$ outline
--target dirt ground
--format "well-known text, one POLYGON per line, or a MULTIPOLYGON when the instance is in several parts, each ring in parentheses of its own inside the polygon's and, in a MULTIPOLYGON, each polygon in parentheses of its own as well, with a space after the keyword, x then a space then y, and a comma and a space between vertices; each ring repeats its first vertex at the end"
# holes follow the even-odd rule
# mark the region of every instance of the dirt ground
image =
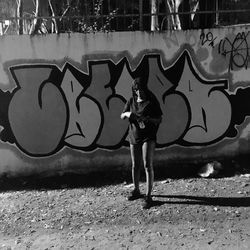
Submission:
MULTIPOLYGON (((127 201, 126 197, 132 188, 129 175, 121 175, 117 178, 107 175, 99 176, 99 178, 74 175, 69 175, 53 178, 35 179, 18 179, 0 178, 0 249, 10 250, 15 249, 19 250, 26 249, 38 250, 55 249, 108 249, 167 249, 171 250, 178 249, 206 249, 233 250, 250 249, 250 172, 245 170, 230 175, 218 176, 214 178, 201 178, 195 175, 178 175, 157 174, 153 192, 154 206, 147 210, 141 208, 142 200, 132 201, 127 201)), ((145 192, 145 179, 141 184, 141 191, 145 192)))

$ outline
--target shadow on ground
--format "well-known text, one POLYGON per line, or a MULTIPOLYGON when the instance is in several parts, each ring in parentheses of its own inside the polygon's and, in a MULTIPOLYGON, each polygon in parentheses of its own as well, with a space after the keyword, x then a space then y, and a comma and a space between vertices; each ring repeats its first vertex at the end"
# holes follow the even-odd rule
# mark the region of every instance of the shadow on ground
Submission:
POLYGON ((250 207, 250 197, 210 197, 200 196, 180 195, 154 195, 155 199, 152 206, 156 206, 154 207, 160 206, 166 204, 177 204, 196 205, 207 205, 218 206, 243 207, 250 207), (161 198, 161 201, 157 200, 157 198, 161 198), (167 200, 162 202, 162 198, 167 200))
MULTIPOLYGON (((50 190, 53 189, 74 188, 95 187, 123 183, 131 183, 131 173, 129 169, 125 170, 102 172, 94 172, 86 174, 72 173, 62 173, 52 176, 38 176, 38 175, 23 177, 18 177, 0 176, 0 191, 15 190, 33 190, 46 189, 50 190)), ((177 179, 199 178, 198 173, 199 169, 207 163, 178 163, 165 163, 155 167, 155 180, 158 181, 164 180, 168 178, 177 179)), ((224 167, 222 171, 217 175, 212 178, 222 178, 236 175, 237 174, 241 174, 250 173, 250 159, 247 157, 231 160, 226 160, 220 161, 224 167)), ((145 181, 145 176, 142 168, 142 181, 145 181)))

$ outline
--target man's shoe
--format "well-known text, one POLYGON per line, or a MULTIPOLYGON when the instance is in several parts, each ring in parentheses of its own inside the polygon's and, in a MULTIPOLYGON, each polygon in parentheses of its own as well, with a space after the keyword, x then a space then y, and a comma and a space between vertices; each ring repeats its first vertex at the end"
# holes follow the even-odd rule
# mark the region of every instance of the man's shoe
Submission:
POLYGON ((152 207, 153 205, 153 201, 151 197, 146 197, 142 205, 143 210, 144 209, 148 209, 152 207))
POLYGON ((137 190, 133 190, 129 196, 128 195, 127 200, 131 201, 142 198, 144 196, 140 193, 141 192, 137 190))

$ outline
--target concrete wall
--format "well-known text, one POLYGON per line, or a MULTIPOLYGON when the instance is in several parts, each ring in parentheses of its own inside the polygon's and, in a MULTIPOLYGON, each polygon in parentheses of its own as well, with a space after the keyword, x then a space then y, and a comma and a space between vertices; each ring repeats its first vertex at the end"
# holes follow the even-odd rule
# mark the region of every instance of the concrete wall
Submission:
POLYGON ((155 162, 167 162, 167 160, 196 160, 217 157, 235 156, 249 151, 250 115, 250 76, 248 43, 250 43, 249 26, 207 30, 182 31, 158 33, 132 32, 89 34, 69 34, 34 36, 0 36, 0 47, 0 174, 17 175, 42 174, 50 174, 67 171, 86 172, 125 167, 130 164, 127 136, 128 123, 119 118, 126 100, 131 95, 131 84, 134 77, 141 75, 148 79, 147 86, 155 95, 159 101, 164 114, 158 135, 158 143, 155 162))

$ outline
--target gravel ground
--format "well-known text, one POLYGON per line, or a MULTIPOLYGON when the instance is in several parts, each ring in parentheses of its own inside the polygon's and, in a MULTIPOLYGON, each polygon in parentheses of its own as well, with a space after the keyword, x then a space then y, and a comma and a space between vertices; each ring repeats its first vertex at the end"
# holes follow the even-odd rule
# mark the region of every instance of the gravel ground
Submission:
MULTIPOLYGON (((104 175, 92 182, 93 176, 88 178, 77 175, 70 175, 62 177, 38 179, 15 179, 2 178, 0 182, 1 186, 0 197, 0 249, 15 249, 19 250, 26 249, 102 249, 172 249, 206 249, 233 250, 250 249, 250 173, 246 171, 228 176, 218 176, 214 178, 200 178, 196 176, 161 176, 156 178, 153 194, 154 206, 147 210, 141 208, 142 200, 132 201, 127 201, 126 197, 132 189, 132 185, 129 180, 129 175, 118 178, 108 178, 104 175)), ((145 192, 145 181, 141 182, 141 191, 145 192)))

